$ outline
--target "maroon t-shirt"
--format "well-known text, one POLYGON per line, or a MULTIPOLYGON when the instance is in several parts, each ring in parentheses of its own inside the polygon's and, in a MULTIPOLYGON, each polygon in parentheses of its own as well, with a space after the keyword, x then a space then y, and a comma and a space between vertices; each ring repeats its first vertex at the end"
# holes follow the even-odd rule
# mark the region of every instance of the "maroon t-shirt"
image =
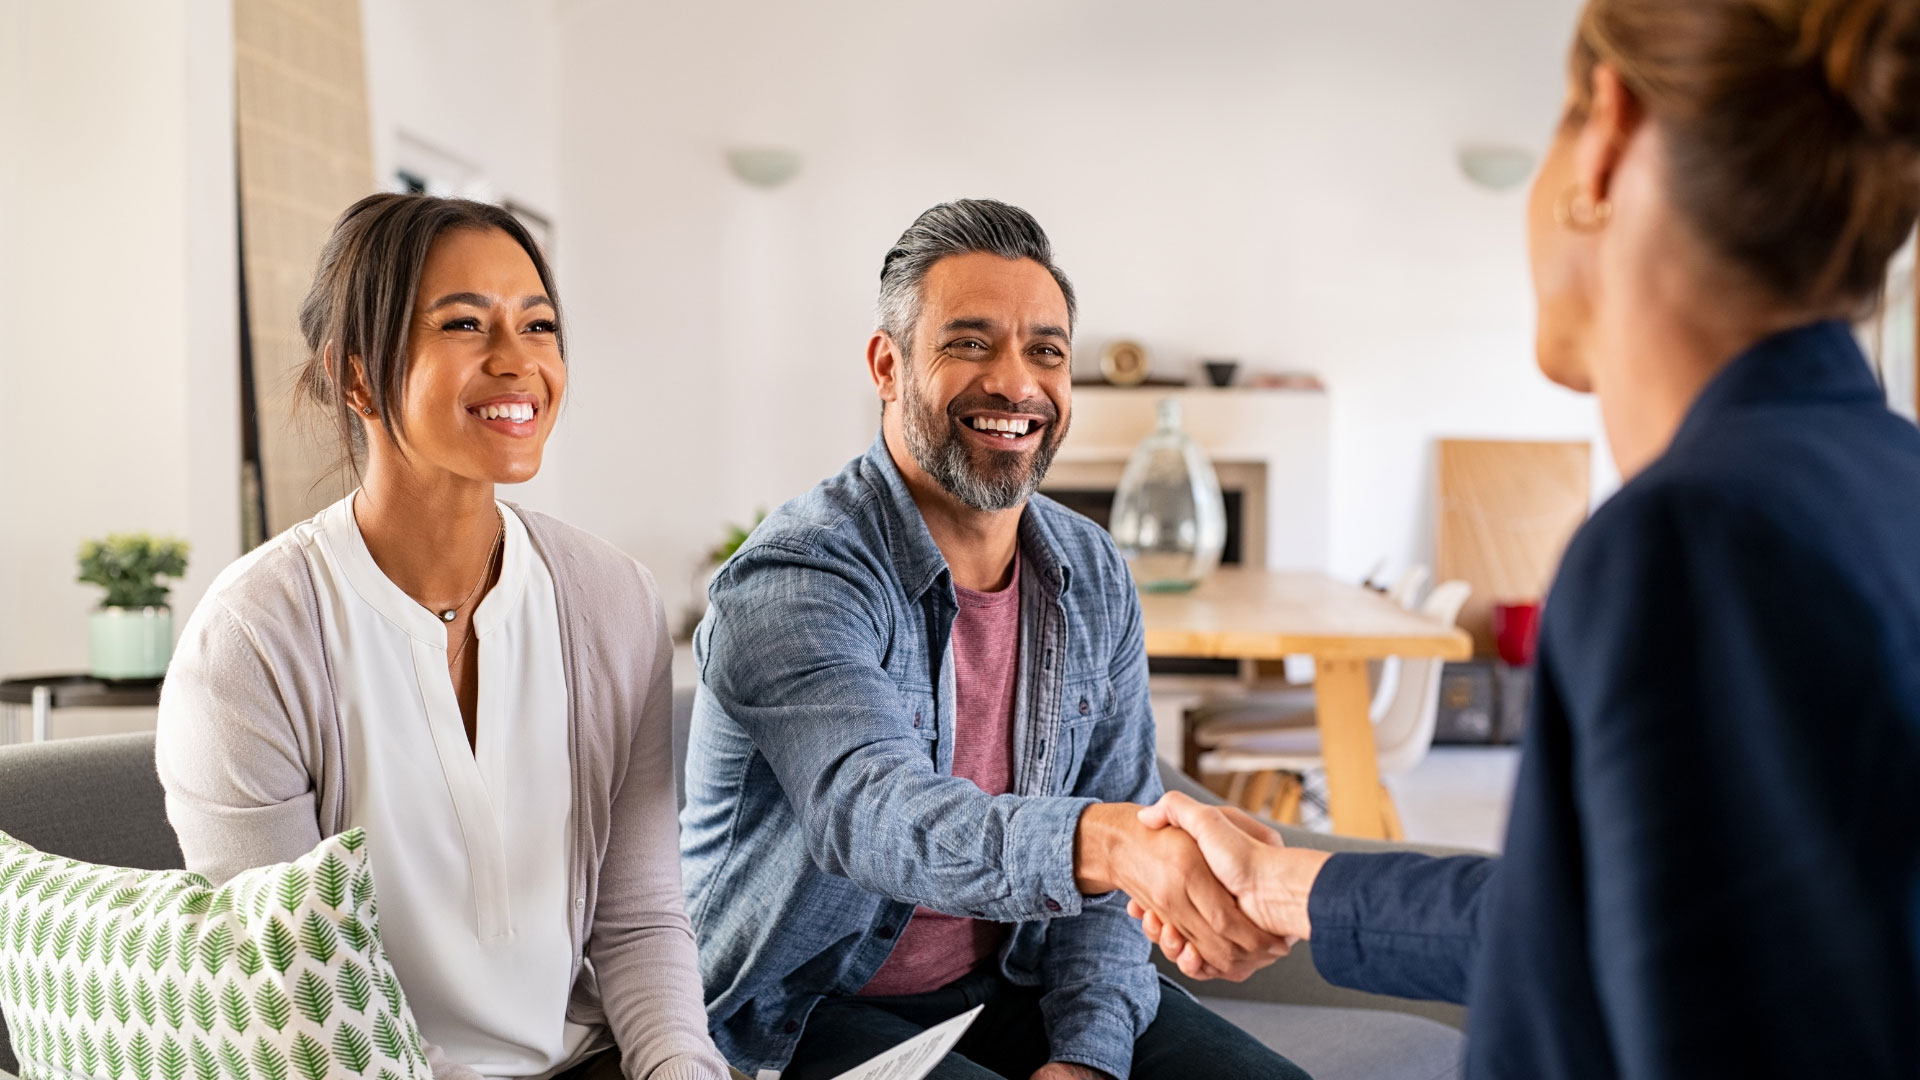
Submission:
MULTIPOLYGON (((969 780, 990 795, 1006 794, 1013 789, 1012 742, 1019 648, 1019 561, 1016 555, 1011 584, 999 592, 986 593, 955 587, 960 607, 951 632, 955 687, 953 775, 969 780)), ((937 989, 965 975, 996 955, 1008 935, 1008 924, 947 915, 921 907, 912 916, 885 964, 859 993, 864 996, 917 994, 937 989)))

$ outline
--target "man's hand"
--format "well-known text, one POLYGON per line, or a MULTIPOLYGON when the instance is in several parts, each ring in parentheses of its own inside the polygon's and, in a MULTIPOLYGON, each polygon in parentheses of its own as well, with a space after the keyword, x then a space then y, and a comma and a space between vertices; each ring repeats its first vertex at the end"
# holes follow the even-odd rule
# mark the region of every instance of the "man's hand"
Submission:
POLYGON ((1031 1080, 1115 1080, 1109 1074, 1089 1066, 1071 1063, 1051 1062, 1032 1074, 1031 1080))
POLYGON ((1100 804, 1087 808, 1080 820, 1075 847, 1076 882, 1083 893, 1096 894, 1119 889, 1178 931, 1192 958, 1179 962, 1190 975, 1210 974, 1239 982, 1287 951, 1285 942, 1253 925, 1235 898, 1214 876, 1194 839, 1179 829, 1153 828, 1140 819, 1144 809, 1131 804, 1100 804))
MULTIPOLYGON (((1218 882, 1235 895, 1239 908, 1256 926, 1288 945, 1311 936, 1307 902, 1313 882, 1329 853, 1285 848, 1278 833, 1234 807, 1207 807, 1180 793, 1167 793, 1158 804, 1140 810, 1141 823, 1155 829, 1177 828, 1194 838, 1218 882)), ((1199 978, 1246 976, 1211 964, 1204 950, 1194 948, 1178 922, 1136 896, 1129 903, 1129 912, 1142 921, 1143 929, 1186 974, 1199 978)))

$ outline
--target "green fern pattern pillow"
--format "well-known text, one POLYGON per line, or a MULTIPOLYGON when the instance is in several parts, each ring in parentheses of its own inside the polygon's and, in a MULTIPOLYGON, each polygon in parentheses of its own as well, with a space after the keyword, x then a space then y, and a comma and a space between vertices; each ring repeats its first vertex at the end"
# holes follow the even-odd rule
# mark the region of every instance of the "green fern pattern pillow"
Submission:
POLYGON ((406 999, 380 944, 373 879, 362 831, 354 830, 327 840, 297 861, 247 871, 216 890, 199 874, 96 866, 42 853, 0 832, 0 997, 23 1080, 328 1080, 430 1080, 431 1073, 406 999))

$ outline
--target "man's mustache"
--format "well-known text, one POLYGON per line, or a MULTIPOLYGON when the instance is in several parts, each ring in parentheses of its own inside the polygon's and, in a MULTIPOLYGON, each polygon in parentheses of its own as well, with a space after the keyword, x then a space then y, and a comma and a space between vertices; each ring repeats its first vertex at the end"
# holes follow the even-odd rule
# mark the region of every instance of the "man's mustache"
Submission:
POLYGON ((961 414, 978 410, 1032 416, 1051 424, 1057 422, 1059 414, 1058 409, 1051 401, 1043 398, 1012 402, 1006 399, 988 395, 976 395, 968 397, 957 398, 950 402, 946 410, 950 420, 957 421, 961 414))

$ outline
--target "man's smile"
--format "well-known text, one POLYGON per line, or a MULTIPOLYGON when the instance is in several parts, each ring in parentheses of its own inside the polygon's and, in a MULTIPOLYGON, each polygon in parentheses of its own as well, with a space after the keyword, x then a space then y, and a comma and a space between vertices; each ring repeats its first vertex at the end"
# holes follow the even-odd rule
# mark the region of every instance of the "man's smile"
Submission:
POLYGON ((1049 424, 1045 419, 1031 414, 1000 412, 970 412, 958 418, 957 426, 966 432, 970 440, 984 447, 1001 451, 1018 451, 1031 449, 1039 445, 1049 424))

